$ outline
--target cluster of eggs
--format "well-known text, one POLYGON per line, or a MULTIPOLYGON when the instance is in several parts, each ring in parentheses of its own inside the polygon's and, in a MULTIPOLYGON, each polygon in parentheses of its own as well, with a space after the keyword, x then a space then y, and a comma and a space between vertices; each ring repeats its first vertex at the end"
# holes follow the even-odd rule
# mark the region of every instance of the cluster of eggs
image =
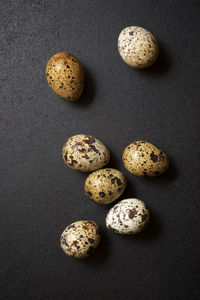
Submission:
MULTIPOLYGON (((110 160, 110 153, 107 147, 99 140, 89 135, 79 134, 69 138, 63 147, 62 155, 65 162, 70 168, 84 172, 92 172, 86 179, 84 187, 86 195, 95 202, 101 205, 107 205, 118 199, 123 193, 126 187, 126 180, 123 174, 119 170, 111 168, 104 168, 110 160)), ((79 99, 84 89, 84 71, 78 59, 70 53, 60 52, 51 57, 46 66, 46 77, 49 85, 58 96, 66 100, 73 102, 79 99)), ((159 47, 155 38, 150 32, 143 28, 136 26, 131 26, 122 30, 118 39, 118 50, 122 60, 130 66, 137 69, 143 69, 152 65, 157 59, 159 52, 159 47)), ((144 141, 135 141, 126 147, 122 156, 122 160, 125 167, 129 172, 136 176, 143 177, 143 176, 154 177, 159 175, 166 171, 169 165, 169 161, 167 155, 151 143, 144 141)), ((140 232, 145 228, 148 223, 150 215, 149 211, 146 207, 144 202, 135 198, 122 200, 108 211, 105 222, 108 229, 120 234, 135 234, 140 232)), ((60 239, 60 244, 65 253, 76 258, 81 258, 86 257, 98 246, 100 239, 100 232, 99 227, 94 221, 86 220, 80 220, 67 226, 63 232, 60 239)))
MULTIPOLYGON (((62 153, 64 161, 70 168, 84 172, 91 172, 85 181, 84 188, 86 196, 95 202, 101 205, 106 205, 111 203, 118 199, 123 193, 126 187, 126 180, 121 171, 111 168, 104 168, 110 159, 110 154, 108 148, 100 141, 96 138, 89 135, 79 134, 69 138, 63 147, 62 153)), ((159 175, 167 170, 169 163, 167 155, 151 143, 144 141, 136 141, 127 146, 124 151, 122 157, 123 164, 128 171, 137 176, 145 176, 154 177, 159 175)), ((135 234, 141 232, 146 226, 149 220, 150 214, 143 201, 134 198, 122 200, 108 211, 105 222, 108 229, 120 234, 135 234)), ((87 257, 98 245, 100 240, 100 235, 99 226, 93 221, 83 220, 69 224, 61 235, 61 246, 67 255, 73 256, 77 258, 87 257)))

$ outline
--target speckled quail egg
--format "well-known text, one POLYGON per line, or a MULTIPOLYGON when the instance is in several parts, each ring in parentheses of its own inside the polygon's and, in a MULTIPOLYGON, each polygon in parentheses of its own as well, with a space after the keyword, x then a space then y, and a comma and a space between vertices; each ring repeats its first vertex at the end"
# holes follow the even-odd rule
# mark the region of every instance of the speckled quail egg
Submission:
POLYGON ((76 57, 69 53, 64 52, 60 52, 51 57, 47 64, 46 69, 46 77, 49 85, 56 94, 60 97, 72 102, 77 100, 80 96, 83 90, 84 86, 84 72, 82 67, 80 63, 76 57))
POLYGON ((123 200, 118 203, 113 207, 110 209, 106 217, 106 227, 113 231, 120 234, 135 234, 140 232, 145 228, 149 221, 150 214, 148 209, 145 206, 144 202, 135 198, 130 198, 132 199, 127 199, 123 200))
POLYGON ((114 201, 122 195, 126 186, 126 180, 122 173, 119 170, 110 168, 105 168, 107 169, 102 169, 95 171, 88 176, 85 182, 85 187, 84 185, 86 195, 91 199, 97 203, 100 204, 108 204, 114 201))
POLYGON ((118 49, 121 57, 125 63, 132 67, 139 69, 143 69, 148 67, 152 65, 156 60, 158 56, 159 52, 159 48, 158 43, 155 38, 150 32, 145 29, 141 27, 135 26, 129 26, 122 30, 119 36, 118 41, 118 49))
POLYGON ((142 177, 144 176, 153 177, 157 176, 163 173, 167 170, 169 165, 169 161, 167 155, 160 149, 159 149, 154 145, 148 142, 144 141, 136 141, 127 146, 124 151, 123 154, 122 158, 124 165, 129 172, 137 176, 142 177))
POLYGON ((69 138, 65 144, 64 144, 62 152, 63 158, 66 164, 73 169, 82 171, 83 172, 89 172, 94 170, 99 169, 106 165, 110 159, 110 154, 107 148, 102 142, 95 138, 91 136, 83 134, 79 134, 69 138))
POLYGON ((83 258, 88 256, 98 245, 100 241, 100 232, 99 227, 94 221, 82 220, 73 223, 67 226, 63 232, 60 239, 60 243, 61 247, 67 255, 72 256, 76 258, 83 258))

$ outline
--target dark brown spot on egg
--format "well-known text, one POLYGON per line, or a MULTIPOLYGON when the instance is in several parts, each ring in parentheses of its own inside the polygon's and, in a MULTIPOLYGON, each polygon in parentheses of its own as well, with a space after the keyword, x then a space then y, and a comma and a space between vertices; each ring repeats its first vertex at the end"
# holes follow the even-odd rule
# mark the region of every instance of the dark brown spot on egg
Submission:
POLYGON ((87 194, 90 196, 92 196, 92 193, 89 191, 87 191, 87 194))
POLYGON ((75 225, 73 224, 68 226, 67 225, 67 229, 75 228, 75 225))
POLYGON ((73 244, 76 248, 77 247, 78 241, 73 241, 72 245, 73 244))
POLYGON ((129 219, 133 219, 134 217, 137 213, 138 212, 134 209, 130 210, 129 209, 129 213, 128 216, 129 214, 129 219))
POLYGON ((62 240, 62 244, 67 245, 65 246, 69 247, 68 243, 64 240, 62 240))
POLYGON ((118 186, 122 185, 122 184, 121 180, 117 177, 115 177, 111 179, 111 183, 114 184, 115 182, 115 180, 118 186))
POLYGON ((154 151, 152 151, 152 153, 150 155, 151 159, 154 163, 158 161, 158 156, 154 154, 154 151))
POLYGON ((73 159, 73 156, 70 156, 71 162, 70 163, 68 162, 69 165, 72 166, 75 164, 79 164, 78 163, 77 161, 73 159))
POLYGON ((90 145, 90 148, 95 152, 101 154, 99 152, 94 145, 90 145))
POLYGON ((99 196, 103 198, 104 196, 105 198, 105 193, 103 192, 99 192, 99 196))
POLYGON ((89 136, 88 135, 87 140, 82 140, 85 142, 90 145, 91 144, 95 143, 95 138, 89 136))
POLYGON ((77 150, 80 152, 85 152, 86 150, 87 149, 81 148, 77 150))

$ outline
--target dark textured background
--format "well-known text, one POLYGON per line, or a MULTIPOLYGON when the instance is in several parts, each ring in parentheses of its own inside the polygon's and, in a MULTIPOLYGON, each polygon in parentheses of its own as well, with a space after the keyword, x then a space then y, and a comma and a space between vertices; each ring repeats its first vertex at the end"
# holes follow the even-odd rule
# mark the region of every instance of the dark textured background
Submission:
POLYGON ((84 1, 1 1, 0 18, 1 28, 0 37, 1 139, 1 176, 0 219, 1 241, 0 267, 1 299, 50 299, 55 300, 98 299, 199 299, 199 270, 200 231, 199 178, 197 174, 200 167, 199 160, 200 143, 199 138, 199 74, 200 66, 198 58, 200 45, 199 1, 84 1), (109 207, 100 207, 85 197, 83 189, 84 181, 87 175, 71 170, 64 164, 61 153, 62 146, 68 137, 79 133, 86 133, 101 139, 111 149, 112 159, 110 165, 123 171, 128 181, 128 187, 123 197, 136 197, 145 201, 152 212, 151 224, 144 232, 136 236, 120 236, 106 230, 104 220, 109 207), (83 95, 77 103, 69 103, 57 97, 50 89, 45 78, 45 66, 50 56, 61 51, 68 51, 78 57, 86 71, 86 87, 83 95), (153 67, 145 71, 137 71, 130 68, 120 59, 117 48, 117 38, 121 30, 128 25, 142 26, 153 32, 161 45, 160 58, 153 67), (138 139, 145 139, 161 147, 170 157, 171 167, 165 175, 155 179, 139 179, 128 173, 122 165, 121 154, 127 144, 138 139), (65 226, 73 221, 86 218, 95 220, 103 229, 104 233, 101 244, 95 256, 82 261, 67 257, 59 247, 59 237, 65 226))

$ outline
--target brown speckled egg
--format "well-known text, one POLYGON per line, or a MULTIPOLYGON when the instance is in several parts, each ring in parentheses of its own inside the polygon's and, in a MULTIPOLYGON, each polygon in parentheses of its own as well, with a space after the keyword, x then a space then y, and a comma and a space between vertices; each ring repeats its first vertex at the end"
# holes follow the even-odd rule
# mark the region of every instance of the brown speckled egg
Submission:
POLYGON ((83 258, 88 256, 98 245, 100 241, 100 232, 99 227, 94 221, 82 220, 73 223, 67 226, 63 232, 60 239, 60 243, 61 247, 67 255, 72 256, 76 258, 83 258))
POLYGON ((54 92, 60 97, 72 102, 77 100, 80 96, 83 90, 84 86, 84 72, 82 67, 80 63, 76 57, 71 54, 64 52, 60 52, 62 53, 58 53, 51 57, 47 64, 46 69, 46 76, 48 83, 54 92))
POLYGON ((123 200, 118 203, 113 207, 110 209, 106 217, 106 227, 113 231, 120 234, 135 234, 140 232, 145 228, 149 221, 150 214, 148 209, 145 206, 144 202, 135 198, 130 198, 132 199, 127 199, 123 200))
POLYGON ((158 56, 159 52, 159 47, 157 42, 154 36, 150 32, 145 29, 141 27, 135 26, 129 26, 122 30, 119 36, 118 41, 118 49, 121 57, 125 63, 132 67, 139 69, 143 69, 148 67, 152 65, 156 60, 158 56))
POLYGON ((87 178, 85 182, 85 187, 84 185, 86 195, 91 199, 97 203, 100 204, 108 204, 114 201, 122 195, 126 186, 126 180, 122 173, 119 170, 110 168, 105 168, 107 169, 101 169, 94 172, 90 174, 87 178))
POLYGON ((122 158, 124 165, 129 172, 137 176, 142 177, 144 176, 153 177, 157 176, 163 173, 167 170, 169 165, 169 161, 167 156, 162 150, 157 148, 157 147, 150 143, 145 141, 136 141, 127 146, 124 151, 123 154, 122 158))
POLYGON ((79 134, 69 138, 65 144, 64 144, 62 152, 63 158, 66 164, 73 169, 82 171, 83 172, 88 172, 99 169, 106 165, 110 159, 110 154, 107 148, 102 142, 95 138, 91 136, 83 134, 79 134))

